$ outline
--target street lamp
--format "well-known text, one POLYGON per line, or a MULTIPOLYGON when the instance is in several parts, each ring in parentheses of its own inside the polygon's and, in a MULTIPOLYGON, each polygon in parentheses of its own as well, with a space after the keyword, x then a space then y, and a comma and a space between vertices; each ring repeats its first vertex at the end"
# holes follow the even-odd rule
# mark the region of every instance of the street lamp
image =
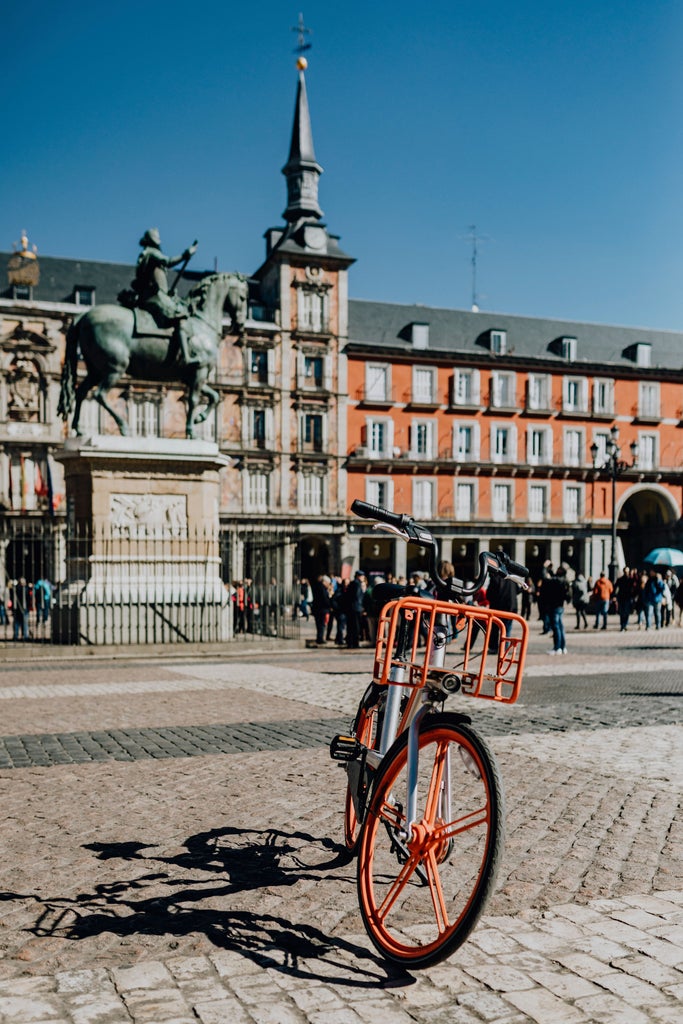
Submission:
POLYGON ((638 452, 638 444, 635 440, 629 445, 632 457, 632 464, 620 460, 620 450, 618 442, 619 430, 617 426, 613 426, 610 431, 610 436, 606 446, 606 459, 599 467, 597 461, 600 447, 595 442, 590 446, 593 468, 609 471, 612 483, 611 553, 609 568, 609 577, 612 583, 616 582, 617 574, 616 544, 617 538, 616 482, 618 476, 626 470, 637 466, 638 452))

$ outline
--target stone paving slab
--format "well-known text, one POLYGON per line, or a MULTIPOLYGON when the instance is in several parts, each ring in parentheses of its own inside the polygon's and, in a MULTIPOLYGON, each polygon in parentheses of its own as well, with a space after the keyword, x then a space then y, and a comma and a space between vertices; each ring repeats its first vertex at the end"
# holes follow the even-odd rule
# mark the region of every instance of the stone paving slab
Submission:
MULTIPOLYGON (((681 832, 679 672, 650 673, 639 696, 642 677, 582 656, 594 673, 538 678, 530 703, 506 707, 466 702, 501 762, 507 792, 508 840, 498 890, 470 940, 448 961, 411 977, 391 969, 376 956, 361 927, 356 901, 354 867, 339 856, 344 776, 319 747, 35 767, 0 771, 4 847, 13 854, 0 865, 0 1024, 35 1022, 265 1022, 465 1024, 472 1021, 629 1021, 679 1022, 683 979, 683 837, 681 832)), ((243 707, 261 700, 277 711, 271 722, 320 722, 353 712, 364 677, 356 672, 311 671, 310 663, 263 672, 263 665, 174 665, 169 673, 104 670, 109 691, 83 698, 96 734, 138 701, 173 701, 174 730, 192 729, 182 715, 220 725, 214 700, 243 707), (126 692, 125 686, 173 682, 173 691, 126 692)), ((78 733, 78 695, 56 693, 49 697, 8 698, 3 704, 18 723, 17 735, 30 735, 31 709, 69 721, 78 733)), ((73 677, 49 685, 75 685, 73 677)))

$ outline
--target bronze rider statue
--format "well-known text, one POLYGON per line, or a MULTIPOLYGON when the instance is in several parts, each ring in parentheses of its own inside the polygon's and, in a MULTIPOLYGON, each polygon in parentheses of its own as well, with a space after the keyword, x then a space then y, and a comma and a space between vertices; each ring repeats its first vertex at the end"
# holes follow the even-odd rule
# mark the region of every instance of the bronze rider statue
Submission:
MULTIPOLYGON (((121 293, 119 300, 127 306, 134 305, 148 311, 160 327, 175 326, 181 361, 184 366, 196 366, 198 361, 190 346, 190 340, 185 328, 185 322, 190 314, 185 301, 168 287, 167 270, 181 263, 185 266, 198 247, 196 242, 177 257, 168 257, 162 252, 159 231, 154 227, 145 232, 139 243, 143 248, 138 258, 135 277, 132 283, 132 292, 121 293)), ((174 359, 176 346, 172 340, 169 352, 168 363, 174 359)))

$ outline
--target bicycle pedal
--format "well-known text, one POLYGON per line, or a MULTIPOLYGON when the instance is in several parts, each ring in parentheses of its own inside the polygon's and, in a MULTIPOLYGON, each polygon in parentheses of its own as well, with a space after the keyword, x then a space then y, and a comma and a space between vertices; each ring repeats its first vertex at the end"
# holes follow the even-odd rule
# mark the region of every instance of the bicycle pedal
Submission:
POLYGON ((342 761, 350 761, 355 760, 361 755, 362 746, 358 740, 353 736, 337 735, 332 740, 330 746, 330 757, 335 760, 342 761))

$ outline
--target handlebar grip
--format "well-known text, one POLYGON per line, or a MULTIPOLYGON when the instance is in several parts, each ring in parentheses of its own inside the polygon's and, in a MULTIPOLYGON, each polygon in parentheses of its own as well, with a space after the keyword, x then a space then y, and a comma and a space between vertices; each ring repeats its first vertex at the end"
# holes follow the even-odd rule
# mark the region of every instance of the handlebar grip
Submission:
POLYGON ((356 499, 351 506, 351 511, 360 517, 386 523, 401 530, 405 530, 406 524, 411 519, 407 515, 396 513, 363 501, 356 499))
POLYGON ((526 579, 530 576, 530 570, 522 564, 515 562, 506 555, 503 560, 505 566, 509 574, 517 576, 526 579))

